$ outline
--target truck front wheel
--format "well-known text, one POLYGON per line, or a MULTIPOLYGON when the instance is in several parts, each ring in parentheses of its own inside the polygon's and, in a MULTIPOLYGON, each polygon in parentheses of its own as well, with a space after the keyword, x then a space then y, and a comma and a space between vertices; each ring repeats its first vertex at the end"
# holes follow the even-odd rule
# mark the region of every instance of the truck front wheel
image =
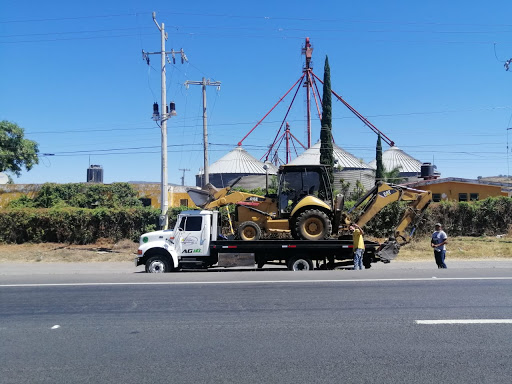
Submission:
POLYGON ((150 257, 147 261, 145 265, 145 269, 147 273, 163 273, 170 272, 170 266, 168 258, 164 256, 160 255, 155 255, 157 256, 150 257))
POLYGON ((294 257, 288 261, 288 269, 292 271, 304 271, 313 270, 313 264, 312 260, 307 258, 301 257, 294 257))
POLYGON ((259 240, 261 237, 261 229, 258 224, 250 221, 246 221, 241 224, 238 228, 238 236, 241 240, 248 241, 252 241, 259 240))

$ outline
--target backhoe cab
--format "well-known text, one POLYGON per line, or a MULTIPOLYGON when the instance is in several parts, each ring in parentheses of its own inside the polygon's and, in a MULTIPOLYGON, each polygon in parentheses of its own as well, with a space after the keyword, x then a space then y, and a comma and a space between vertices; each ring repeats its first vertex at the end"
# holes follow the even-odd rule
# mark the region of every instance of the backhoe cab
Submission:
POLYGON ((261 238, 263 233, 290 233, 294 239, 317 240, 325 239, 337 233, 343 205, 343 199, 341 194, 334 199, 330 182, 327 172, 328 168, 323 165, 284 165, 279 168, 278 175, 278 189, 277 194, 273 195, 260 196, 233 190, 233 185, 218 191, 210 186, 202 190, 189 189, 188 193, 195 205, 205 209, 211 209, 235 203, 235 225, 237 229, 237 236, 243 240, 257 240, 261 238))

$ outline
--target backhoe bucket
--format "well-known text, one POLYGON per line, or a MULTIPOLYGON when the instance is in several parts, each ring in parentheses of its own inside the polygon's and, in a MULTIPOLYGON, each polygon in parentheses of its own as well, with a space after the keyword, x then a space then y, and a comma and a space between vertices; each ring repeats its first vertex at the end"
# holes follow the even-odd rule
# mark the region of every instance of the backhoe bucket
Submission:
POLYGON ((192 189, 187 189, 187 192, 190 197, 195 205, 201 208, 203 208, 212 201, 214 200, 214 196, 208 191, 204 190, 192 189))
POLYGON ((382 262, 387 263, 388 263, 395 258, 396 258, 399 252, 400 248, 400 244, 395 240, 387 240, 382 246, 380 250, 376 253, 380 258, 382 262))

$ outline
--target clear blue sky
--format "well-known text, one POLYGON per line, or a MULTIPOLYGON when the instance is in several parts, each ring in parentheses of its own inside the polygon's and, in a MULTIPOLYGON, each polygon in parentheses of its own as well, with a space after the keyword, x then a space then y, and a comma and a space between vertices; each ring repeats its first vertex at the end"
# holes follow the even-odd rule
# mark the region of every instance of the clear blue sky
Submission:
MULTIPOLYGON (((141 50, 159 51, 161 38, 150 14, 156 10, 158 22, 164 22, 169 35, 167 50, 184 48, 190 63, 167 65, 168 100, 175 100, 178 115, 169 121, 169 182, 180 184, 181 168, 188 168, 186 184, 192 185, 202 162, 202 99, 200 86, 183 87, 184 81, 206 78, 222 82, 221 90, 207 89, 211 164, 232 149, 301 75, 304 58, 300 51, 307 35, 314 46, 313 71, 322 79, 325 56, 330 58, 332 88, 406 152, 423 162, 434 162, 444 177, 472 178, 509 173, 512 154, 507 155, 507 141, 512 141, 512 97, 510 91, 512 72, 505 72, 504 61, 512 57, 512 5, 511 1, 470 2, 464 1, 390 2, 308 1, 205 1, 183 2, 153 1, 93 1, 57 1, 3 1, 0 6, 0 119, 15 122, 25 129, 26 137, 39 143, 40 164, 16 179, 15 183, 84 182, 89 164, 100 164, 104 169, 104 181, 160 181, 160 130, 151 119, 153 101, 160 101, 160 57, 152 55, 150 67, 142 60, 141 50)), ((340 103, 333 101, 333 132, 336 144, 367 162, 375 157, 376 136, 340 103)), ((292 97, 288 97, 242 144, 258 159, 273 140, 292 97)), ((293 134, 306 143, 305 92, 300 92, 288 118, 293 134)), ((320 122, 313 118, 313 143, 319 138, 320 122)))

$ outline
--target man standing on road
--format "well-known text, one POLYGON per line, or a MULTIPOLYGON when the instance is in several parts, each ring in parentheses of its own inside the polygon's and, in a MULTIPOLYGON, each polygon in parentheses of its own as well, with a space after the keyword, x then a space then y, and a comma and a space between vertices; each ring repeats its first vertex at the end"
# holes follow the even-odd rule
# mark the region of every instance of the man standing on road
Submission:
POLYGON ((364 233, 360 227, 356 224, 352 223, 349 228, 349 229, 353 236, 353 240, 354 262, 354 270, 363 270, 363 257, 365 248, 363 236, 364 233))
POLYGON ((446 246, 445 245, 447 242, 447 237, 446 233, 442 230, 442 226, 439 222, 435 226, 435 232, 432 234, 431 247, 434 248, 434 254, 436 263, 439 269, 446 269, 447 267, 445 263, 446 246))

